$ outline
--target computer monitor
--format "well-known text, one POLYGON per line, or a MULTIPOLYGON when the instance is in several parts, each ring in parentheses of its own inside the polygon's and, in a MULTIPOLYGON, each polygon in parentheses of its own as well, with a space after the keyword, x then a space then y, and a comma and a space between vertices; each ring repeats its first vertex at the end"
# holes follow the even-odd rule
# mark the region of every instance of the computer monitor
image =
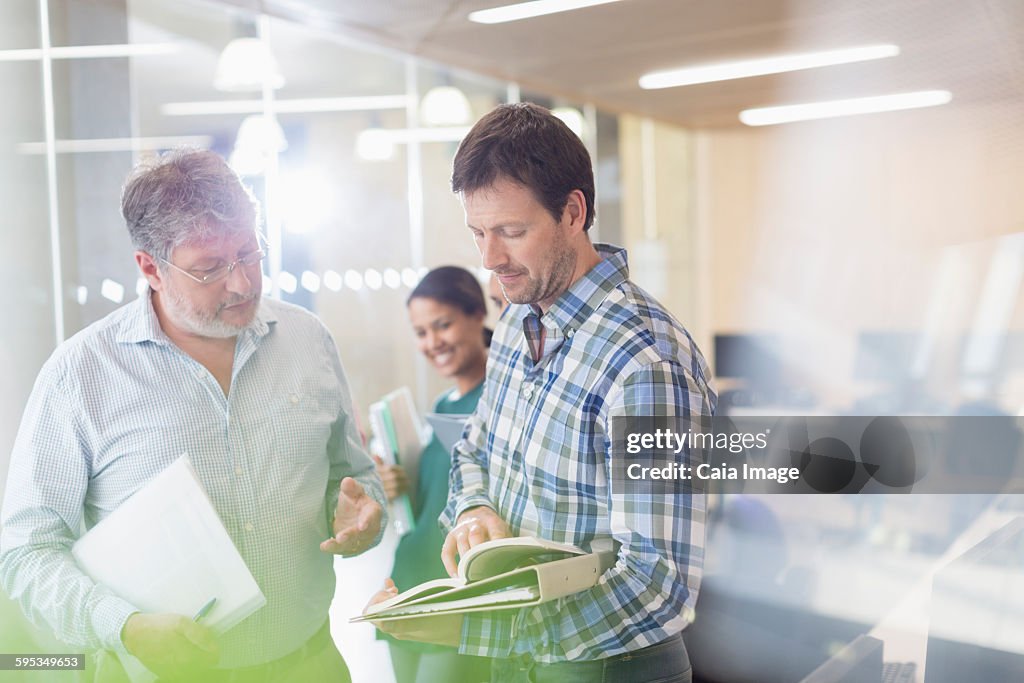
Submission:
POLYGON ((856 354, 854 365, 854 377, 859 380, 900 384, 912 378, 913 365, 921 336, 919 332, 899 331, 863 331, 858 334, 856 354))
POLYGON ((745 380, 752 385, 778 385, 782 377, 782 369, 779 355, 780 341, 776 336, 768 334, 715 334, 714 339, 715 365, 715 373, 717 377, 745 380))

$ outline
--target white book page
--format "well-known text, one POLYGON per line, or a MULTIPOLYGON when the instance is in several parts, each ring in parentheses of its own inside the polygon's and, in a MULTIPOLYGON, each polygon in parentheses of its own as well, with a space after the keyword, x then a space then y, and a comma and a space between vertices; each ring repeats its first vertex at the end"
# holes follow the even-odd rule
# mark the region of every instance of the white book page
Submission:
POLYGON ((396 607, 388 611, 384 618, 417 614, 424 614, 448 612, 455 612, 469 608, 481 606, 495 606, 512 603, 530 602, 540 597, 540 593, 538 587, 522 587, 506 590, 498 593, 437 603, 418 604, 396 607))
POLYGON ((226 631, 265 604, 265 598, 230 538, 194 472, 188 457, 184 455, 150 481, 76 543, 71 552, 81 568, 95 581, 106 586, 144 612, 170 612, 192 617, 213 597, 217 602, 202 622, 218 632, 226 631))

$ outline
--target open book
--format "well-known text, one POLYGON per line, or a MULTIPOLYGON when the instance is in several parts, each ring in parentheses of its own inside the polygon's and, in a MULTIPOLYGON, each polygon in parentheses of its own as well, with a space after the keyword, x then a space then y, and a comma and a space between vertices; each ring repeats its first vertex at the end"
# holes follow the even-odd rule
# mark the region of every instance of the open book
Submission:
POLYGON ((367 609, 365 613, 349 620, 353 622, 394 620, 433 615, 517 608, 539 604, 584 590, 595 585, 605 570, 614 563, 615 554, 611 549, 589 553, 573 546, 529 537, 518 537, 485 542, 470 549, 459 562, 458 577, 428 581, 367 609))

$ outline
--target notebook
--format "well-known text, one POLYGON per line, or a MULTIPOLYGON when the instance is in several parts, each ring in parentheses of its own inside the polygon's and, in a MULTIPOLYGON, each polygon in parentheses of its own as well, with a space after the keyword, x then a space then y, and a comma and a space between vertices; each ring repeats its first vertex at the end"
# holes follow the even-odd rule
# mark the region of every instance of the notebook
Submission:
POLYGON ((86 574, 144 612, 170 612, 192 617, 214 597, 217 601, 202 622, 218 633, 226 631, 262 607, 266 600, 216 512, 186 454, 149 481, 73 545, 71 554, 86 574))

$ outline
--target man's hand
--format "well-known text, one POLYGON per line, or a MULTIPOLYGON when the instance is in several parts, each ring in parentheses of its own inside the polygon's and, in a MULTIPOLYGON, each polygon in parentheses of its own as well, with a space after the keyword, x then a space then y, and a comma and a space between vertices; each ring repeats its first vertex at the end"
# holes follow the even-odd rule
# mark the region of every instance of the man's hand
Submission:
POLYGON ((341 482, 333 527, 334 536, 320 544, 320 549, 325 552, 349 556, 358 554, 366 550, 379 533, 382 514, 382 508, 373 498, 366 494, 362 486, 354 478, 348 477, 341 482))
MULTIPOLYGON (((389 621, 371 621, 380 631, 402 640, 412 640, 454 647, 458 647, 461 639, 462 623, 463 615, 456 614, 452 615, 442 615, 389 621)), ((396 596, 398 592, 394 583, 389 577, 385 582, 385 588, 373 596, 364 611, 373 605, 396 596)))
POLYGON ((392 501, 409 490, 409 483, 407 475, 404 468, 396 464, 387 464, 378 456, 374 455, 373 458, 376 464, 376 469, 382 483, 387 500, 392 501))
POLYGON ((456 554, 461 558, 469 549, 486 541, 510 537, 511 530, 507 523, 492 509, 486 506, 478 506, 464 511, 459 517, 454 528, 447 535, 442 548, 441 559, 450 576, 456 576, 457 572, 456 554))
POLYGON ((214 634, 210 629, 182 615, 162 613, 156 614, 135 613, 128 618, 122 631, 122 640, 128 652, 139 659, 145 666, 162 680, 174 681, 178 680, 185 681, 201 679, 217 664, 219 657, 219 647, 214 634))

